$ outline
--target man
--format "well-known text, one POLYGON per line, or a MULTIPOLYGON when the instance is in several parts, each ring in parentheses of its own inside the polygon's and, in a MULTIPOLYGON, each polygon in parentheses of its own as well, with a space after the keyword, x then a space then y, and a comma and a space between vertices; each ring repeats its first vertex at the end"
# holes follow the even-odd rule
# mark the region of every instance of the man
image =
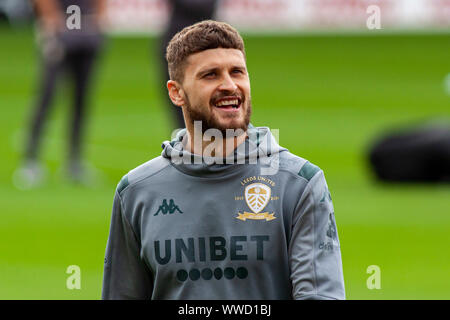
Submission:
POLYGON ((86 114, 86 100, 93 68, 97 56, 103 41, 101 26, 105 10, 105 0, 33 0, 38 17, 38 40, 42 55, 41 63, 43 72, 37 99, 33 109, 26 145, 23 166, 16 171, 14 178, 16 185, 21 188, 35 187, 42 183, 45 177, 45 171, 39 160, 39 153, 44 129, 59 80, 63 73, 67 72, 73 83, 73 97, 71 101, 72 105, 69 148, 67 166, 68 177, 75 182, 86 182, 86 169, 82 164, 82 140, 84 131, 86 114))
POLYGON ((116 190, 113 207, 110 233, 106 250, 102 298, 107 299, 345 299, 340 249, 331 198, 322 170, 278 145, 268 128, 250 126, 251 104, 250 85, 245 56, 244 43, 237 31, 226 23, 203 21, 184 29, 173 37, 167 48, 167 58, 171 80, 167 84, 169 95, 174 104, 182 108, 186 126, 173 141, 163 143, 162 155, 136 168, 123 177, 116 190))

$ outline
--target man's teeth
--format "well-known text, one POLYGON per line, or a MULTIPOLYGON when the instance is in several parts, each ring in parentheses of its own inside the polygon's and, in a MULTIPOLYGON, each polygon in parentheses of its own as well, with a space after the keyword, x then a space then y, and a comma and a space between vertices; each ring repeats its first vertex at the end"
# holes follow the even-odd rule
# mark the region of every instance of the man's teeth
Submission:
POLYGON ((233 107, 237 107, 239 102, 238 99, 234 99, 232 100, 225 100, 221 101, 216 104, 217 107, 224 106, 232 105, 233 107))

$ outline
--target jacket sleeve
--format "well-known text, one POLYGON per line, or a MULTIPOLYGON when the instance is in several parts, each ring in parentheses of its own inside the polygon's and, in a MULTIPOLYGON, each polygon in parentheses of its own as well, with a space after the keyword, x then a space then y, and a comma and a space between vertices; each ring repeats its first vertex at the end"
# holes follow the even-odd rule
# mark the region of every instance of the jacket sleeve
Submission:
POLYGON ((291 239, 289 247, 289 262, 291 270, 291 278, 293 291, 292 295, 294 299, 345 299, 345 294, 340 247, 334 215, 334 209, 323 172, 321 169, 311 179, 307 185, 294 211, 291 239))
POLYGON ((123 300, 128 299, 150 299, 152 292, 152 278, 151 273, 146 264, 140 255, 140 242, 132 228, 124 213, 121 197, 117 191, 114 198, 109 237, 107 243, 104 266, 103 284, 102 293, 102 300, 119 299, 123 300))

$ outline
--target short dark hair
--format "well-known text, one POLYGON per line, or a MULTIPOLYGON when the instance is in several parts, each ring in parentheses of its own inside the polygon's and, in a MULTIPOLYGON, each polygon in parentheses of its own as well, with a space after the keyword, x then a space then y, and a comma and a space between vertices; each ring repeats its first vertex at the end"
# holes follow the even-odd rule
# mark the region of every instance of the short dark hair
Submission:
POLYGON ((185 64, 188 56, 205 50, 218 48, 237 49, 241 51, 245 55, 245 49, 243 40, 237 30, 227 23, 210 20, 205 20, 184 28, 173 37, 167 46, 166 57, 170 79, 182 83, 184 76, 185 64))

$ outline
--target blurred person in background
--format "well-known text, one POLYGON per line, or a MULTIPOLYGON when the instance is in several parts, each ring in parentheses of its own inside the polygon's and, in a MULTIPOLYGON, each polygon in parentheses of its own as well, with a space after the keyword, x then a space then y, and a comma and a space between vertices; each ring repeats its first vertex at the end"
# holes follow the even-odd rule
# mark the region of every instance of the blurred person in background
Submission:
MULTIPOLYGON (((158 49, 161 61, 161 70, 165 89, 165 84, 170 80, 166 58, 165 59, 167 45, 174 35, 186 27, 200 21, 212 19, 216 10, 218 0, 168 0, 171 9, 171 13, 169 17, 167 26, 160 41, 160 45, 158 49)), ((171 113, 175 122, 175 128, 184 128, 185 126, 182 109, 174 105, 165 92, 164 93, 171 113)))
POLYGON ((45 180, 45 169, 39 161, 39 152, 42 140, 43 132, 54 95, 62 75, 66 72, 72 81, 73 89, 73 95, 70 101, 72 106, 67 169, 68 176, 72 181, 83 183, 88 181, 88 171, 82 161, 82 142, 85 125, 87 95, 94 65, 103 42, 102 25, 104 18, 106 0, 33 0, 34 9, 37 15, 37 38, 41 55, 40 61, 42 72, 38 86, 38 93, 31 116, 25 149, 25 153, 22 166, 14 173, 14 183, 21 188, 27 188, 37 186, 45 180))

